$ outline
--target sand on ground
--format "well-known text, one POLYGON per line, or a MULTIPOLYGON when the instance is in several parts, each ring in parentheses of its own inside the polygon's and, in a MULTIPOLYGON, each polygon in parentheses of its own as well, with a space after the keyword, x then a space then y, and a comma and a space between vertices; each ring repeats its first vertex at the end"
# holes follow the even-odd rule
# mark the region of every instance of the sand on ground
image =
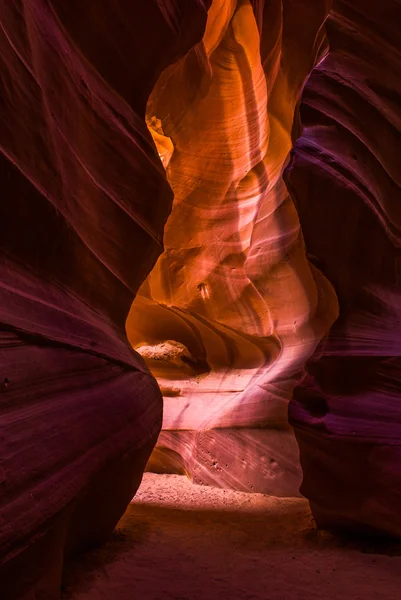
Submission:
POLYGON ((401 544, 339 537, 316 529, 306 499, 286 499, 193 485, 186 477, 175 475, 158 475, 146 473, 139 491, 120 522, 111 540, 100 548, 74 559, 65 568, 62 592, 63 600, 329 600, 399 600, 401 596, 401 544))

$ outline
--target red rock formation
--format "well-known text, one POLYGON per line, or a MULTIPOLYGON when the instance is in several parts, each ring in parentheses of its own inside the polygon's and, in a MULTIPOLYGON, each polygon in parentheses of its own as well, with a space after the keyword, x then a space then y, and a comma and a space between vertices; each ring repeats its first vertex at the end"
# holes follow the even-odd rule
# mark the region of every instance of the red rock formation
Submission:
POLYGON ((2 200, 0 204, 0 349, 0 598, 58 598, 63 554, 94 543, 110 533, 135 491, 161 425, 161 394, 140 356, 130 348, 123 329, 132 299, 161 251, 164 224, 171 207, 172 196, 144 119, 147 98, 162 70, 200 40, 205 25, 207 2, 184 0, 145 3, 139 0, 108 0, 85 4, 77 0, 18 0, 0 3, 1 119, 0 135, 2 200))
POLYGON ((100 540, 112 530, 137 486, 161 425, 161 396, 148 366, 160 383, 165 401, 164 429, 150 468, 187 472, 195 481, 283 495, 297 494, 300 477, 295 439, 287 422, 287 404, 307 362, 337 316, 337 293, 341 316, 308 365, 307 373, 292 402, 291 417, 299 443, 304 474, 303 493, 310 499, 319 523, 371 528, 400 535, 399 366, 399 181, 397 148, 400 142, 400 1, 328 0, 214 0, 206 23, 207 0, 105 0, 100 3, 54 0, 18 0, 0 3, 1 118, 0 159, 4 201, 0 204, 1 442, 0 475, 0 589, 6 599, 56 596, 64 554, 100 540), (282 177, 293 141, 301 134, 298 107, 306 80, 301 117, 303 130, 287 173, 290 196, 282 177), (170 183, 175 199, 165 233, 165 251, 146 280, 162 249, 163 230, 172 202, 170 183), (143 358, 129 348, 124 331, 125 324, 131 342, 143 358))
POLYGON ((340 303, 340 315, 327 340, 308 365, 308 374, 295 394, 290 413, 300 446, 304 480, 301 490, 310 500, 319 524, 353 527, 365 530, 371 528, 401 536, 401 410, 400 401, 401 337, 400 248, 401 216, 400 168, 401 128, 400 113, 401 3, 397 1, 336 0, 326 28, 331 52, 312 73, 305 90, 301 115, 305 131, 296 146, 288 176, 292 196, 295 200, 310 258, 334 284, 340 303))
POLYGON ((291 129, 304 80, 324 49, 324 21, 331 3, 323 1, 253 3, 248 0, 214 0, 203 39, 187 56, 163 73, 153 91, 148 106, 148 123, 159 149, 175 199, 165 234, 165 251, 138 295, 127 323, 129 339, 145 359, 160 385, 164 396, 163 432, 148 468, 156 470, 186 471, 194 481, 277 495, 297 495, 301 477, 297 445, 287 421, 288 402, 303 366, 336 317, 336 297, 326 279, 307 262, 297 214, 281 177, 291 146, 291 129))

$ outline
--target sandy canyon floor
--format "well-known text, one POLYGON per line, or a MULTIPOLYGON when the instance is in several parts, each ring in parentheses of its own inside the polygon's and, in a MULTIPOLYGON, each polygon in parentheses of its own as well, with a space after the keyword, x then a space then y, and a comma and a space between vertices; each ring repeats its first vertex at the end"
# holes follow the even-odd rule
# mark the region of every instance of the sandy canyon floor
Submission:
POLYGON ((254 600, 399 600, 401 596, 401 545, 369 540, 346 539, 316 530, 307 502, 303 499, 283 499, 196 486, 184 477, 172 475, 156 475, 147 473, 137 494, 118 526, 111 540, 99 549, 81 556, 66 566, 62 594, 63 600, 254 600))

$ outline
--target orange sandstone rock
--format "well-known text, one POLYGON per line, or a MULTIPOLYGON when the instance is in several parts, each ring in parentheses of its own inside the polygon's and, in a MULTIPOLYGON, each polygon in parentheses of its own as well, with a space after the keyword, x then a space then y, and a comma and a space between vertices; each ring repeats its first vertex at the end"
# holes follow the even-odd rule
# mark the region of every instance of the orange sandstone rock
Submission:
POLYGON ((287 405, 304 365, 338 314, 335 293, 323 275, 309 264, 295 207, 281 178, 292 146, 291 134, 304 81, 324 51, 324 24, 330 2, 269 2, 263 7, 244 0, 229 2, 213 1, 203 40, 161 75, 150 97, 147 108, 148 122, 166 169, 166 176, 174 193, 173 208, 165 229, 165 249, 138 295, 127 321, 128 336, 134 348, 158 348, 172 341, 185 347, 178 370, 176 356, 156 362, 141 352, 158 381, 164 396, 163 432, 148 468, 174 471, 177 460, 194 481, 280 495, 297 495, 300 482, 297 447, 287 421, 287 405), (226 460, 228 454, 238 460, 226 460), (307 25, 299 29, 300 20, 307 25))

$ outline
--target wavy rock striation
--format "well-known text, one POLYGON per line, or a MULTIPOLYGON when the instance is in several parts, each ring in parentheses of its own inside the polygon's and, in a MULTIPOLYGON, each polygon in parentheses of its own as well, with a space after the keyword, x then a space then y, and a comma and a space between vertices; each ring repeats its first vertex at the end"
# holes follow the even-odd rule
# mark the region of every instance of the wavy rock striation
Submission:
POLYGON ((164 395, 163 431, 148 468, 157 471, 185 472, 196 482, 280 495, 297 495, 301 477, 297 446, 287 419, 288 402, 306 362, 337 316, 337 300, 330 284, 307 260, 297 213, 281 176, 292 146, 291 135, 301 91, 313 65, 323 56, 325 45, 324 24, 331 2, 287 1, 262 2, 213 0, 203 40, 161 75, 150 97, 146 117, 174 194, 173 208, 165 230, 165 251, 138 294, 127 322, 128 339, 146 360, 164 395))
POLYGON ((400 163, 401 133, 400 105, 401 95, 401 45, 400 41, 401 5, 400 1, 336 0, 327 25, 330 53, 313 72, 306 86, 301 111, 304 133, 296 144, 287 178, 300 218, 309 258, 333 283, 339 299, 340 315, 327 340, 309 363, 306 376, 295 392, 290 414, 300 446, 304 480, 301 490, 309 498, 319 524, 371 529, 401 536, 401 413, 400 396, 401 374, 401 273, 400 269, 401 219, 400 163))
POLYGON ((161 426, 162 400, 158 386, 140 356, 131 349, 125 335, 125 320, 135 294, 161 252, 164 223, 171 208, 172 195, 144 119, 147 99, 160 73, 200 40, 205 27, 207 2, 185 0, 143 3, 139 0, 105 0, 100 3, 83 3, 76 0, 18 0, 0 3, 0 84, 1 90, 0 165, 2 196, 0 207, 0 592, 1 598, 58 598, 64 554, 95 543, 110 533, 135 492, 161 426))
POLYGON ((185 472, 196 482, 280 495, 297 495, 301 477, 297 443, 287 420, 287 403, 313 357, 289 407, 305 472, 301 491, 309 498, 319 524, 378 530, 401 535, 400 500, 400 208, 399 156, 400 42, 401 2, 394 0, 271 0, 107 0, 92 4, 73 0, 20 0, 0 3, 1 118, 0 135, 0 169, 4 200, 0 204, 0 591, 7 600, 57 598, 64 555, 102 540, 111 531, 137 488, 161 426, 162 398, 153 373, 165 399, 163 430, 148 467, 156 471, 185 472), (288 155, 298 137, 288 169, 288 155))

